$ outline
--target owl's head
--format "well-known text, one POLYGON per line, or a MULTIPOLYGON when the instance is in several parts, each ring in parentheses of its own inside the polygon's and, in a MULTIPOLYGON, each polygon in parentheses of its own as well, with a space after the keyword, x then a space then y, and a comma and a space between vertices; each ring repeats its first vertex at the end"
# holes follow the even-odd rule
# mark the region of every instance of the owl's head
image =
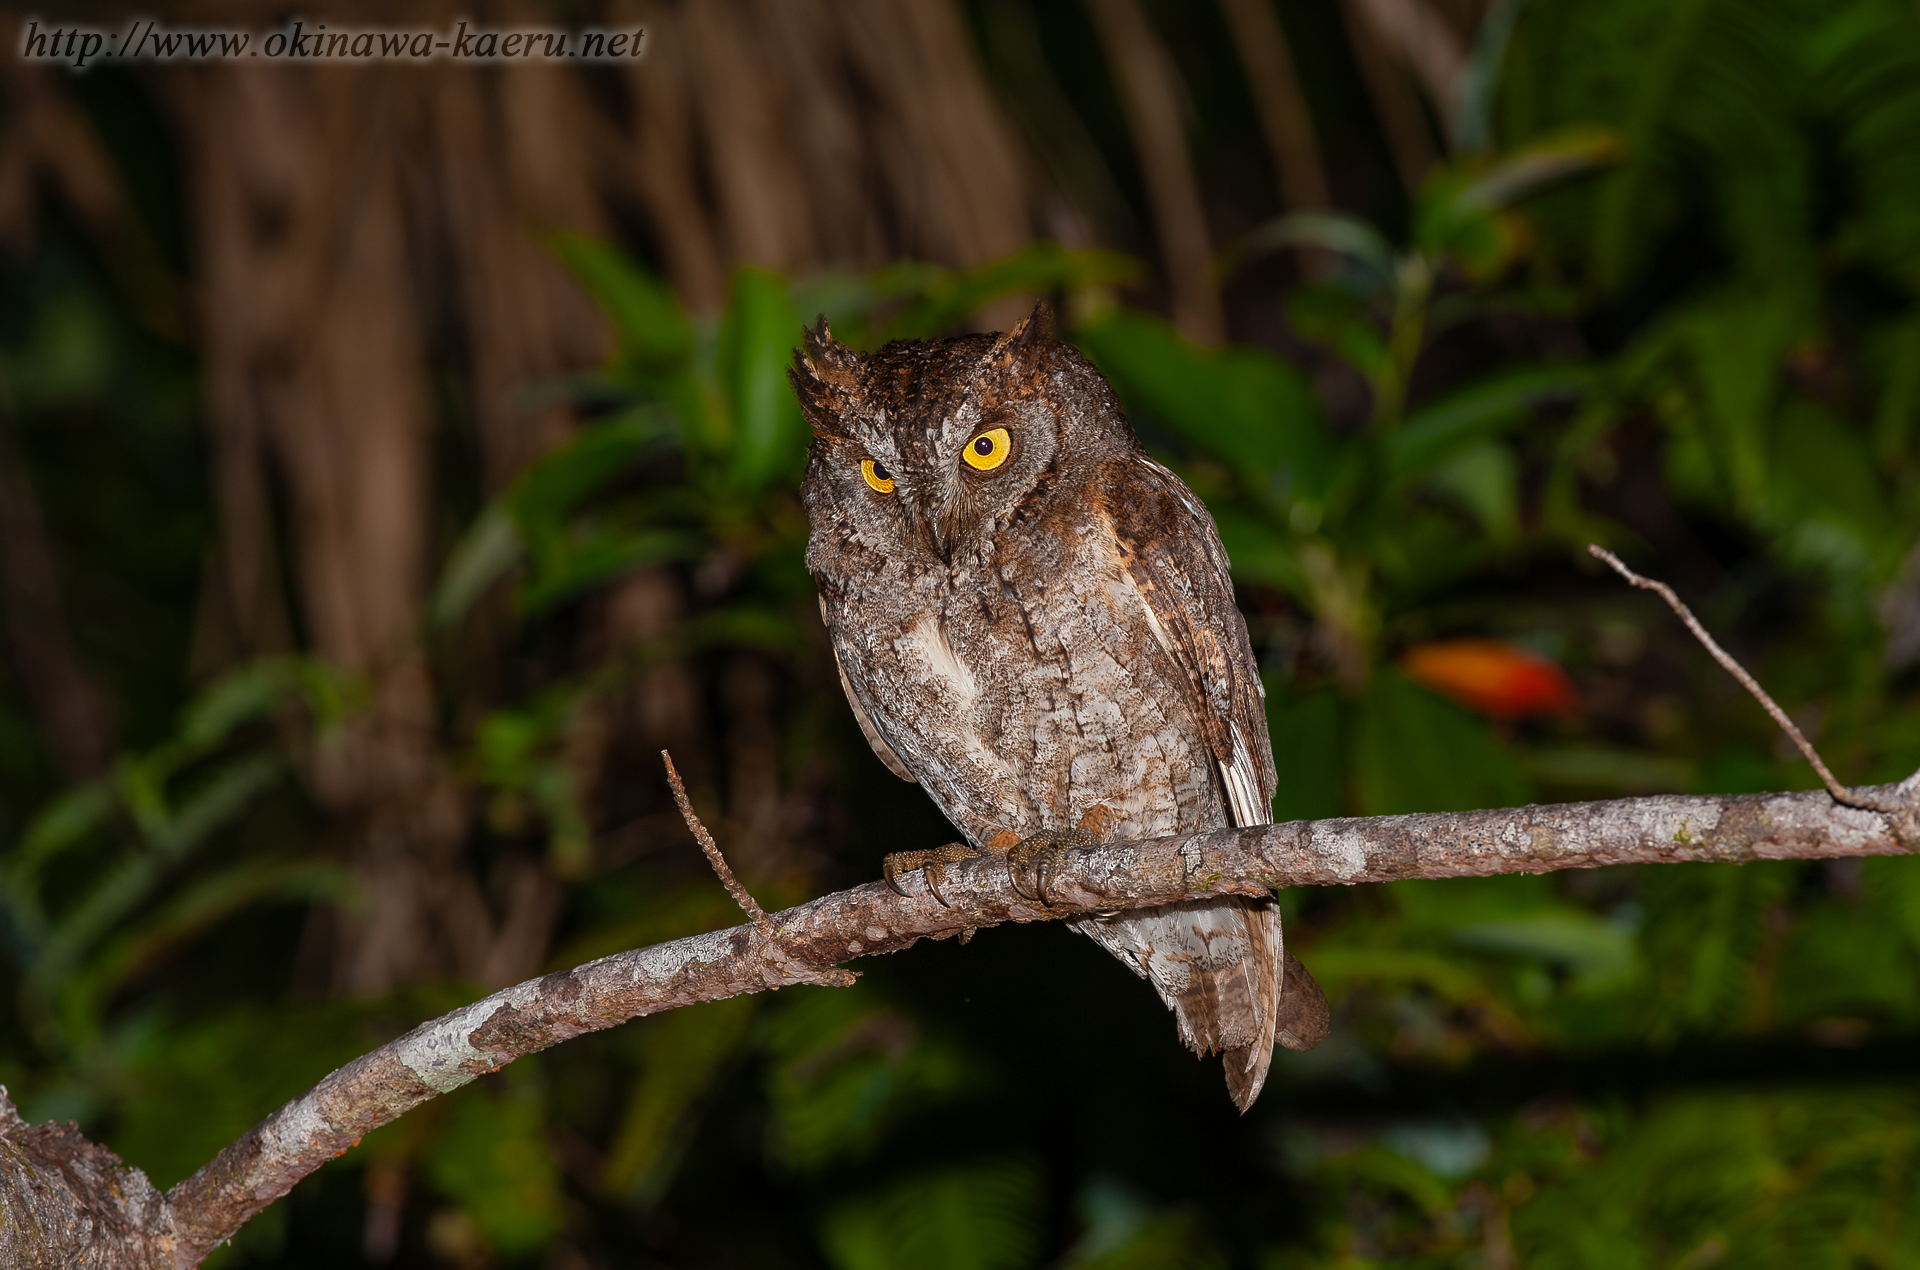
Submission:
POLYGON ((1016 514, 1042 513, 1054 500, 1084 495, 1084 483, 1109 459, 1133 450, 1134 438, 1107 383, 1074 347, 1048 336, 1045 307, 1038 306, 1026 320, 1003 334, 893 343, 863 355, 833 340, 824 316, 808 331, 788 373, 814 436, 803 492, 817 542, 824 533, 850 534, 867 547, 899 559, 947 562, 983 551, 1016 514))

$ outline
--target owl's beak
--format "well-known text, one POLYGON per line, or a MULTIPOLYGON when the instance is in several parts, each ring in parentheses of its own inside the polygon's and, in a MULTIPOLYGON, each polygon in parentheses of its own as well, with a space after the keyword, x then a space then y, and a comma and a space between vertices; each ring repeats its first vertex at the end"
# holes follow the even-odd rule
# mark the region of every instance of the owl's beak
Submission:
POLYGON ((958 530, 958 510, 951 498, 927 505, 916 502, 908 504, 915 528, 942 561, 950 564, 950 551, 958 530))

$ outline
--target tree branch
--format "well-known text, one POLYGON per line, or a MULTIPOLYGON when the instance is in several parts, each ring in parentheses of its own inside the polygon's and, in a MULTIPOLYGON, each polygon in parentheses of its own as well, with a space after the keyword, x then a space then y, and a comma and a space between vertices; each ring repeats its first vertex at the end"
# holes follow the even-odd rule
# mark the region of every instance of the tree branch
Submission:
MULTIPOLYGON (((1919 849, 1920 773, 1899 784, 1858 790, 1896 810, 1878 811, 1837 804, 1825 791, 1719 797, 1668 796, 1487 811, 1298 822, 1102 846, 1065 853, 1049 884, 1050 908, 1020 895, 999 856, 948 864, 938 899, 918 873, 905 876, 903 895, 876 881, 771 915, 771 938, 752 923, 623 953, 517 985, 422 1026, 338 1070, 267 1118, 155 1204, 124 1206, 91 1226, 15 1220, 0 1224, 0 1264, 191 1266, 305 1176, 406 1111, 521 1057, 586 1033, 684 1005, 801 984, 844 984, 851 978, 837 963, 1007 922, 1048 921, 1098 910, 1151 906, 1222 893, 1264 893, 1268 888, 1539 872, 1635 863, 1719 862, 1903 854, 1919 849)), ((0 1112, 0 1211, 83 1212, 100 1201, 47 1168, 16 1167, 26 1136, 61 1132, 46 1126, 29 1130, 0 1112)), ((65 1137, 108 1160, 121 1192, 138 1196, 146 1179, 72 1132, 65 1137)))
POLYGON ((1797 725, 1743 666, 1722 648, 1671 588, 1663 582, 1645 577, 1628 568, 1617 555, 1595 544, 1589 544, 1589 554, 1608 565, 1634 587, 1654 592, 1664 600, 1706 650, 1767 712, 1808 761, 1834 799, 1850 806, 1879 810, 1898 810, 1842 785, 1797 725))

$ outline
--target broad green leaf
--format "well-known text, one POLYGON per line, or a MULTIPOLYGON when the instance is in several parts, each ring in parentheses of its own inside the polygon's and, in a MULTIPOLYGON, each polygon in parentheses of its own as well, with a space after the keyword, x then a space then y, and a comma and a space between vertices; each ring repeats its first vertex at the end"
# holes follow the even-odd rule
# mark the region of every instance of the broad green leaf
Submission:
POLYGON ((1273 805, 1274 819, 1279 822, 1337 817, 1343 813, 1341 721, 1340 697, 1326 688, 1298 698, 1288 697, 1280 683, 1269 683, 1266 710, 1278 780, 1273 805))
POLYGON ((1814 569, 1862 588, 1879 583, 1894 570, 1907 547, 1907 534, 1889 522, 1881 473, 1864 432, 1826 411, 1797 400, 1786 404, 1778 416, 1771 470, 1770 504, 1789 560, 1800 567, 1814 569))
POLYGON ((200 752, 224 740, 237 726, 266 716, 304 688, 302 677, 294 659, 264 658, 249 663, 218 678, 196 697, 183 713, 177 738, 190 752, 200 752))
POLYGON ((1632 931, 1582 910, 1563 908, 1556 912, 1459 926, 1450 933, 1453 941, 1467 947, 1552 963, 1568 968, 1588 987, 1629 977, 1635 964, 1635 941, 1632 931))
POLYGON ((1625 152, 1621 134, 1605 128, 1581 127, 1537 140, 1484 167, 1470 161, 1437 172, 1420 190, 1413 213, 1413 244, 1429 257, 1451 259, 1476 279, 1491 280, 1526 252, 1531 239, 1524 223, 1505 210, 1550 184, 1619 160, 1625 152))
POLYGON ((667 286, 635 264, 628 255, 607 244, 580 234, 563 231, 549 235, 549 246, 595 298, 614 325, 621 344, 616 358, 642 370, 663 371, 682 367, 693 352, 693 330, 676 297, 667 286))
POLYGON ((35 870, 45 859, 76 842, 101 824, 117 805, 112 786, 103 781, 80 786, 57 797, 30 822, 19 846, 8 861, 9 868, 17 876, 35 870))
POLYGON ((1461 1003, 1484 996, 1486 990, 1478 974, 1460 958, 1423 950, 1345 945, 1323 946, 1314 949, 1311 971, 1324 988, 1337 994, 1355 985, 1394 986, 1416 986, 1450 1003, 1461 1003))
POLYGON ((242 910, 264 900, 295 901, 321 900, 347 906, 360 898, 358 881, 344 866, 330 861, 259 859, 245 861, 193 881, 152 915, 122 925, 86 960, 62 990, 59 1011, 66 1036, 76 1038, 98 1034, 103 1022, 103 1007, 129 976, 139 974, 149 963, 242 910))
MULTIPOLYGON (((701 549, 705 540, 688 530, 621 524, 613 512, 588 513, 583 506, 614 480, 628 473, 670 438, 670 424, 659 411, 641 411, 585 429, 577 437, 536 460, 497 502, 498 511, 484 512, 459 545, 443 579, 434 611, 455 613, 514 561, 516 546, 524 551, 529 569, 516 598, 523 612, 538 613, 623 571, 664 560, 688 557, 701 549), (511 518, 511 531, 498 520, 502 511, 511 518)), ((623 504, 629 512, 645 513, 672 505, 653 495, 623 504)))
POLYGON ((565 532, 570 517, 583 501, 668 438, 665 420, 655 413, 630 415, 584 428, 577 436, 534 461, 501 498, 528 546, 565 532))
POLYGON ((1452 811, 1521 805, 1531 800, 1532 790, 1516 758, 1494 738, 1483 721, 1387 667, 1376 670, 1361 701, 1355 736, 1354 766, 1366 814, 1452 811))
POLYGON ((1282 507, 1295 495, 1321 492, 1333 458, 1333 444, 1311 391, 1298 369, 1266 352, 1243 347, 1215 352, 1193 346, 1161 320, 1123 310, 1076 330, 1073 337, 1110 381, 1128 409, 1141 411, 1208 455, 1228 461, 1253 490, 1273 493, 1282 507))
POLYGON ((591 529, 578 536, 549 540, 535 558, 535 565, 515 597, 522 612, 536 615, 623 572, 670 560, 695 558, 707 545, 704 537, 691 531, 671 530, 625 532, 615 529, 591 529))
MULTIPOLYGON (((1386 315, 1375 297, 1356 293, 1353 288, 1337 283, 1305 285, 1294 289, 1285 298, 1283 308, 1293 329, 1303 338, 1329 349, 1371 382, 1387 370, 1390 358, 1383 326, 1386 315)), ((1382 294, 1390 297, 1393 278, 1391 274, 1382 294)))
POLYGON ((1501 545, 1512 544, 1519 536, 1519 465, 1509 447, 1489 440, 1456 452, 1434 466, 1426 478, 1430 487, 1476 518, 1489 541, 1501 545))
POLYGON ((1641 954, 1655 985, 1643 1002, 1652 1039, 1662 1042, 1686 1034, 1735 1030, 1770 1011, 1771 981, 1753 974, 1755 960, 1763 954, 1767 939, 1766 912, 1792 892, 1802 866, 1792 863, 1763 862, 1732 867, 1675 864, 1648 871, 1643 892, 1648 914, 1640 932, 1641 954))
MULTIPOLYGON (((1274 586, 1299 595, 1308 595, 1308 583, 1293 540, 1273 527, 1265 518, 1253 516, 1238 506, 1229 503, 1213 508, 1214 517, 1235 578, 1244 583, 1274 586)), ((1296 500, 1297 507, 1305 500, 1296 500)))
POLYGON ((54 926, 31 971, 42 992, 58 982, 76 960, 155 892, 188 853, 204 844, 215 831, 229 823, 286 772, 285 760, 276 752, 245 756, 222 768, 186 800, 177 815, 152 826, 151 851, 130 855, 106 872, 54 926))
POLYGON ((762 269, 744 268, 735 273, 719 336, 718 371, 733 418, 732 451, 728 464, 730 481, 736 490, 756 491, 773 482, 795 482, 804 463, 808 433, 786 375, 802 326, 783 279, 762 269))
POLYGON ((1570 366, 1525 369, 1506 373, 1454 393, 1412 413, 1400 427, 1383 441, 1388 468, 1395 479, 1405 479, 1429 470, 1455 452, 1524 422, 1532 409, 1544 403, 1574 399, 1590 389, 1595 377, 1587 368, 1570 366))

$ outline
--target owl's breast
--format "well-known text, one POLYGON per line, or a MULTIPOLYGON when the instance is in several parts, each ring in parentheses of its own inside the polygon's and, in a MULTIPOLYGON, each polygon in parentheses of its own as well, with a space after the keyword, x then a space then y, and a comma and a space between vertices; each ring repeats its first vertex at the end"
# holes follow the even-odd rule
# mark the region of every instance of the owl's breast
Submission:
POLYGON ((882 596, 847 596, 830 619, 854 690, 890 745, 944 811, 978 845, 1007 830, 1023 835, 1096 821, 1111 838, 1158 836, 1226 823, 1205 744, 1187 706, 1167 640, 1122 566, 1114 542, 1096 523, 1081 530, 1001 544, 993 557, 882 596))

